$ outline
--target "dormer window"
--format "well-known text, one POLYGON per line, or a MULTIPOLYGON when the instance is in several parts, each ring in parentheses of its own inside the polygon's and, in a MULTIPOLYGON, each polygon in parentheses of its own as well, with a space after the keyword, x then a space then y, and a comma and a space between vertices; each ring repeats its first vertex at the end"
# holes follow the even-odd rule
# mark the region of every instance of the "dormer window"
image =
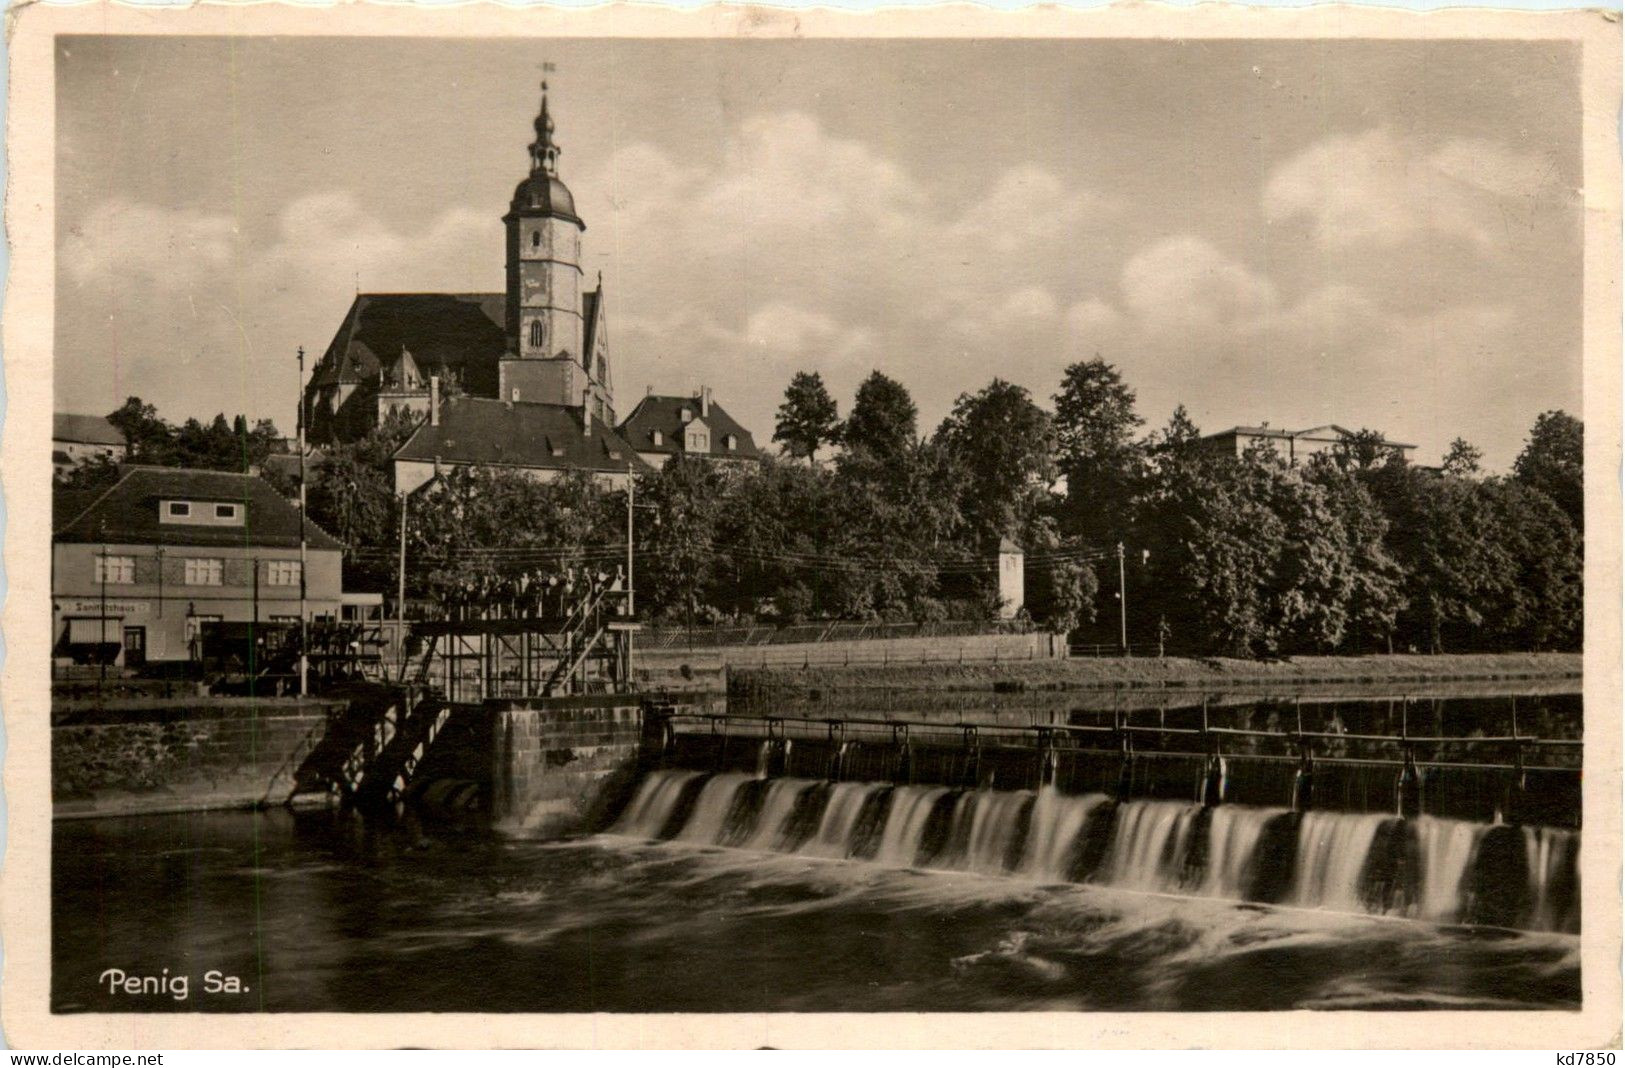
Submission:
POLYGON ((182 524, 200 526, 244 526, 246 507, 242 502, 227 502, 184 500, 164 500, 160 502, 159 517, 161 524, 182 524))
POLYGON ((690 422, 694 418, 692 410, 684 406, 679 413, 681 423, 686 424, 690 422))
POLYGON ((726 450, 732 451, 737 448, 737 436, 731 433, 724 436, 723 443, 726 450))
POLYGON ((704 431, 699 429, 688 432, 686 445, 687 451, 698 452, 704 452, 709 450, 709 435, 704 431))
POLYGON ((664 436, 661 430, 655 430, 651 432, 651 441, 654 446, 664 446, 664 436))

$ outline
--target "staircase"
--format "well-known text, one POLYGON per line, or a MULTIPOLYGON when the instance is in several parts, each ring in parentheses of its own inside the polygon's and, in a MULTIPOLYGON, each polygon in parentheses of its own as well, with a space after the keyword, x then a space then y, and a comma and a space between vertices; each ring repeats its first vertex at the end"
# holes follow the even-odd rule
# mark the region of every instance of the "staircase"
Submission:
POLYGON ((364 807, 380 807, 398 800, 427 752, 451 715, 451 707, 436 690, 410 686, 375 687, 352 698, 346 709, 329 721, 323 737, 300 764, 288 802, 305 793, 335 793, 344 803, 364 807))
POLYGON ((572 678, 574 673, 597 648, 609 626, 600 610, 608 589, 599 586, 573 608, 562 629, 561 654, 544 685, 543 694, 551 697, 572 678))

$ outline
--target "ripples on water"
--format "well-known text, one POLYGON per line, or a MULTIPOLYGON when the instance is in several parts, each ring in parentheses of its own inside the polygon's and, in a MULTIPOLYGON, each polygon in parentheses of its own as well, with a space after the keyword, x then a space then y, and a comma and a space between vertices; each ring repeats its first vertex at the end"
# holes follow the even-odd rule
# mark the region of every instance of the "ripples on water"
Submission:
MULTIPOLYGON (((683 772, 645 786, 622 819, 680 840, 662 843, 610 835, 554 843, 460 835, 419 842, 332 815, 201 814, 56 825, 53 1002, 59 1011, 187 1009, 267 1011, 878 1011, 1576 1007, 1579 1002, 1578 937, 1448 926, 1391 917, 1230 901, 1249 877, 1240 860, 1264 833, 1258 810, 1215 809, 1204 833, 1215 855, 1194 891, 1175 892, 1168 870, 1126 851, 1100 858, 1139 890, 1059 882, 1078 863, 1077 840, 1102 799, 1009 793, 984 799, 920 788, 877 813, 874 786, 727 780, 727 793, 757 789, 759 819, 740 825, 708 779, 678 827, 670 811, 698 779, 683 772), (109 1003, 94 976, 108 968, 222 970, 250 977, 251 995, 231 1002, 194 993, 189 1002, 109 1003), (993 830, 1021 809, 1032 830, 1012 856, 993 830), (841 859, 867 834, 873 861, 841 859), (829 795, 817 810, 796 800, 814 788, 829 795), (939 871, 886 865, 917 863, 926 854, 939 871)), ((1148 855, 1170 856, 1175 841, 1194 832, 1188 806, 1135 802, 1123 807, 1148 855)), ((1560 865, 1563 841, 1531 835, 1530 867, 1560 865)), ((1313 849, 1324 839, 1305 818, 1298 831, 1313 849)), ((1434 832, 1450 854, 1450 826, 1434 832)))

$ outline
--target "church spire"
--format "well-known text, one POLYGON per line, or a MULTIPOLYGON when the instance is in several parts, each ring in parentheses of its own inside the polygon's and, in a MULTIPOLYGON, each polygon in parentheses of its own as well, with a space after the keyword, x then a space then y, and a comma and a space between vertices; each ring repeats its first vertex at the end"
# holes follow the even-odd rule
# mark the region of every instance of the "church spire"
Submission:
POLYGON ((544 173, 551 177, 557 176, 557 163, 561 148, 553 141, 554 124, 549 111, 547 94, 548 88, 545 80, 541 83, 542 97, 540 111, 534 123, 536 139, 529 147, 532 163, 532 174, 544 173))

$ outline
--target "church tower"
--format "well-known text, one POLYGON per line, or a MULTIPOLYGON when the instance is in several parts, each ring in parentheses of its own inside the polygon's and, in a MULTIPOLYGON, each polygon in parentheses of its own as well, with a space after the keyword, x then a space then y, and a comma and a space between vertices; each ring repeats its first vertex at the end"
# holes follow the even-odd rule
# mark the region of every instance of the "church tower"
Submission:
POLYGON ((535 139, 530 145, 530 175, 517 186, 505 220, 507 253, 506 318, 507 347, 499 368, 499 397, 505 401, 537 402, 582 407, 605 423, 613 423, 613 404, 608 382, 607 356, 588 334, 589 317, 601 319, 601 289, 584 302, 580 256, 584 222, 577 216, 572 195, 558 176, 558 148, 544 81, 541 109, 534 123, 535 139))

